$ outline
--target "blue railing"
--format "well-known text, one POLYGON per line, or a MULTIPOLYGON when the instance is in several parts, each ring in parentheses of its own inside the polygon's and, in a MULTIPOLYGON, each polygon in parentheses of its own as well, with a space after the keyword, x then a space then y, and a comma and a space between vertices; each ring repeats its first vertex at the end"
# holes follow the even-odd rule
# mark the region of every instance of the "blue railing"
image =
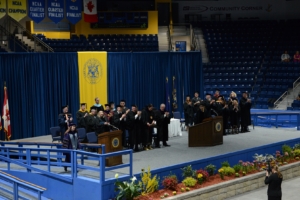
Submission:
POLYGON ((300 131, 300 112, 298 111, 266 111, 252 111, 251 114, 253 119, 254 125, 259 125, 274 126, 277 128, 280 126, 286 126, 291 127, 291 125, 296 126, 298 131, 299 129, 300 131))
POLYGON ((67 182, 72 183, 74 178, 78 177, 78 169, 91 170, 99 173, 100 194, 103 195, 103 186, 107 184, 110 179, 105 179, 105 172, 121 168, 129 167, 129 174, 122 177, 127 178, 132 177, 133 171, 132 163, 133 157, 132 150, 127 150, 116 152, 109 153, 105 153, 105 145, 101 145, 102 154, 99 154, 76 150, 60 149, 29 148, 21 147, 0 147, 0 161, 4 161, 7 166, 7 170, 10 171, 11 169, 11 163, 25 168, 29 172, 35 171, 56 179, 67 182), (129 163, 127 163, 111 167, 105 167, 105 158, 122 155, 129 155, 129 163), (62 176, 51 171, 51 167, 71 167, 71 177, 62 176), (87 166, 84 161, 87 157, 99 161, 99 166, 87 166), (64 154, 69 153, 71 158, 71 163, 63 162, 64 154), (45 170, 37 168, 38 165, 48 166, 45 170), (81 160, 80 164, 77 163, 77 160, 81 160), (15 159, 11 159, 11 157, 15 157, 15 159), (37 158, 34 160, 31 158, 37 158))
POLYGON ((0 171, 0 179, 1 179, 6 182, 12 187, 12 191, 3 187, 0 187, 0 190, 4 191, 4 192, 9 194, 13 196, 15 200, 16 199, 29 199, 19 194, 19 188, 29 190, 35 193, 38 199, 39 200, 41 200, 42 194, 46 189, 36 185, 23 181, 19 179, 4 172, 0 171))

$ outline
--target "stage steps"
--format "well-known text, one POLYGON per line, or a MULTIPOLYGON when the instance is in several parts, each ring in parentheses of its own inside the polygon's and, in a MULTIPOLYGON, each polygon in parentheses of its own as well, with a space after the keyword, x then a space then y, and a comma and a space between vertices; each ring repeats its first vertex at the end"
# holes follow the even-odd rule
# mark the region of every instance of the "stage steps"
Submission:
POLYGON ((280 102, 277 107, 273 109, 277 110, 287 110, 287 107, 291 107, 291 106, 293 102, 297 97, 300 92, 300 87, 296 87, 293 91, 293 88, 289 88, 288 93, 288 95, 280 102))
POLYGON ((200 28, 194 27, 194 30, 195 38, 196 36, 200 44, 200 50, 202 54, 202 61, 203 63, 207 63, 209 62, 209 58, 206 46, 206 44, 203 34, 202 30, 200 28))

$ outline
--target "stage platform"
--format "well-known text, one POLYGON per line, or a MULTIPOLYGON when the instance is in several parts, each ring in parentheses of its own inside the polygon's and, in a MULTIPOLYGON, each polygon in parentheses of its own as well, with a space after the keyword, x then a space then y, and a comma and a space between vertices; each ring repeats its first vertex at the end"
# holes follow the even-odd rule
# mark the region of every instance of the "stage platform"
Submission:
MULTIPOLYGON (((155 169, 201 159, 237 151, 251 148, 283 141, 293 139, 300 138, 300 131, 298 131, 294 128, 286 129, 288 128, 273 128, 255 127, 255 130, 251 127, 250 132, 224 136, 224 144, 212 147, 188 147, 188 134, 184 131, 181 137, 174 137, 169 139, 169 143, 172 147, 164 147, 147 151, 138 152, 133 154, 133 173, 140 173, 141 169, 149 167, 155 169)), ((13 141, 32 142, 52 142, 51 135, 45 136, 15 140, 13 141)), ((128 169, 124 168, 106 172, 106 178, 113 177, 115 173, 124 174, 128 174, 128 169)), ((99 177, 99 175, 90 171, 79 171, 79 176, 94 178, 99 177)), ((57 167, 52 171, 61 174, 67 174, 71 172, 64 172, 63 167, 57 167)), ((97 166, 98 162, 96 161, 86 161, 88 164, 97 166)), ((123 162, 126 163, 129 161, 129 156, 123 156, 123 162)), ((0 164, 0 168, 4 168, 4 164, 0 164)), ((39 168, 44 168, 44 166, 40 166, 39 168)))

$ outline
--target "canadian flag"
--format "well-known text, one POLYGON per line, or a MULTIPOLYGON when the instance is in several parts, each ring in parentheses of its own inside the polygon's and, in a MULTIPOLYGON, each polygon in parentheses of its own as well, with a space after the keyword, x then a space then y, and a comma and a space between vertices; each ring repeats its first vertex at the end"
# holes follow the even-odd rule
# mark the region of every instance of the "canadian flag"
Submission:
POLYGON ((8 88, 4 87, 4 97, 3 106, 2 115, 4 131, 6 134, 6 139, 9 140, 10 140, 11 136, 10 118, 9 110, 8 97, 7 93, 7 89, 8 88))
POLYGON ((83 0, 84 12, 84 21, 86 22, 93 23, 98 22, 97 9, 97 0, 83 0))

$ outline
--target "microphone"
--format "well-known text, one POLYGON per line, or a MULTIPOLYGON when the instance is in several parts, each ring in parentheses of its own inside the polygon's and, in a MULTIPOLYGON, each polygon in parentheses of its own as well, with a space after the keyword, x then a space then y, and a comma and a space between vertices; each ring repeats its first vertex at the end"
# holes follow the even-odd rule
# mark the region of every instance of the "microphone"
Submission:
POLYGON ((120 129, 111 124, 108 125, 117 130, 118 130, 120 129))

